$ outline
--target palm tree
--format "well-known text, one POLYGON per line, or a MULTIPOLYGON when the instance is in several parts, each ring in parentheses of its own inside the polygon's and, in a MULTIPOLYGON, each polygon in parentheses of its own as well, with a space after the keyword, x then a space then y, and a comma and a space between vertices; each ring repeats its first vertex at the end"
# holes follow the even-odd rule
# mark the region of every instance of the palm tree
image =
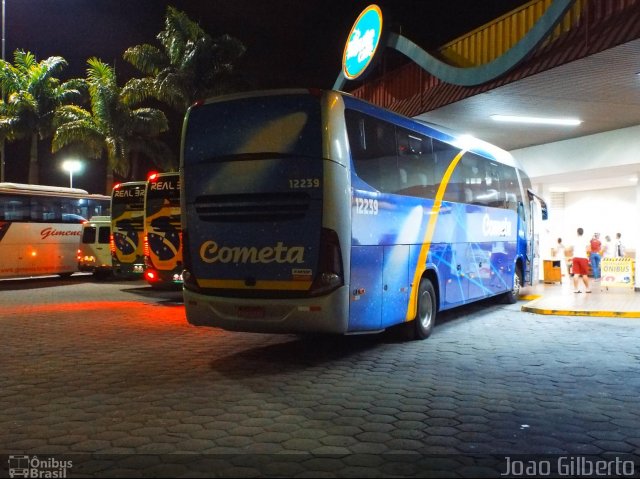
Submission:
POLYGON ((196 100, 233 90, 232 80, 235 70, 234 64, 241 58, 245 51, 244 45, 237 39, 228 35, 223 35, 214 39, 184 13, 168 6, 165 21, 165 28, 156 36, 163 49, 147 44, 137 45, 126 50, 122 57, 147 76, 143 78, 132 79, 124 86, 123 93, 126 98, 135 101, 142 101, 148 98, 154 98, 165 103, 183 115, 189 106, 196 100))
POLYGON ((0 110, 0 138, 11 140, 29 138, 31 145, 29 159, 28 181, 32 184, 38 184, 38 141, 51 137, 54 129, 53 120, 56 111, 59 107, 82 99, 84 84, 83 80, 77 78, 62 83, 57 77, 67 65, 67 61, 62 57, 52 56, 38 63, 33 53, 18 50, 14 51, 14 65, 0 59, 0 84, 7 97, 0 110))
POLYGON ((107 176, 106 191, 111 192, 114 172, 125 178, 137 178, 137 155, 143 153, 163 169, 172 168, 172 155, 167 145, 158 138, 161 133, 168 130, 168 123, 165 114, 160 110, 152 108, 134 108, 123 96, 117 82, 114 68, 96 58, 88 59, 87 82, 89 89, 91 111, 72 105, 59 108, 56 117, 57 127, 52 144, 53 153, 68 145, 80 145, 88 157, 99 159, 106 151, 107 159, 107 176))

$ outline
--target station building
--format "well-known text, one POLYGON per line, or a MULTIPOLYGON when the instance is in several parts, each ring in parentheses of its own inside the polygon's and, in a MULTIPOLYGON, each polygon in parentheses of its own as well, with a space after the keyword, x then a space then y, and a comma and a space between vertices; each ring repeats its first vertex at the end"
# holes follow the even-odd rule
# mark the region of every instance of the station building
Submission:
MULTIPOLYGON (((640 246, 640 55, 640 0, 534 0, 429 53, 401 35, 390 34, 386 45, 406 55, 408 62, 355 85, 342 75, 336 82, 336 87, 381 106, 408 116, 439 124, 482 139, 509 151, 521 161, 532 180, 535 191, 549 204, 549 218, 540 237, 541 258, 550 258, 558 237, 570 244, 580 226, 589 237, 597 231, 602 238, 620 233, 628 256, 635 259, 640 246), (528 123, 524 117, 555 120, 555 124, 528 123), (519 122, 496 121, 514 116, 519 122), (565 125, 561 120, 576 120, 565 125)), ((636 267, 634 287, 640 286, 640 278, 636 267)))

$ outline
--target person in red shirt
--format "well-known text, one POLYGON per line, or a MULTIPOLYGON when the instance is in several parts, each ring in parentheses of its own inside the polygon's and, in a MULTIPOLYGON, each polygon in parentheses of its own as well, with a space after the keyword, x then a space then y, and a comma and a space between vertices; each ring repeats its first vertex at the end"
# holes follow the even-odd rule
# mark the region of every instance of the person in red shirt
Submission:
POLYGON ((585 293, 591 293, 588 276, 588 267, 589 263, 587 250, 588 250, 590 246, 589 242, 583 235, 583 228, 577 228, 577 235, 573 245, 573 256, 572 265, 574 288, 574 293, 580 293, 579 284, 579 278, 581 278, 585 287, 585 293))
POLYGON ((590 242, 590 260, 594 281, 599 281, 601 274, 600 266, 601 260, 601 256, 602 244, 599 238, 600 234, 595 232, 590 242))

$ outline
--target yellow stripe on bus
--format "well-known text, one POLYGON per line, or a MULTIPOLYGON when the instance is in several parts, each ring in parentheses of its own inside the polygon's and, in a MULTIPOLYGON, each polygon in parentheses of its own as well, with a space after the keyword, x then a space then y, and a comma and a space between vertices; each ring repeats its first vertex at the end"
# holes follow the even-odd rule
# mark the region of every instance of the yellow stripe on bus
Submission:
POLYGON ((234 289, 268 290, 308 290, 313 282, 309 281, 257 281, 255 285, 249 286, 246 284, 245 280, 223 280, 209 279, 210 280, 200 279, 196 281, 200 287, 207 288, 234 289))
POLYGON ((411 291, 405 320, 408 321, 415 319, 417 312, 417 296, 420 282, 424 269, 435 230, 435 228, 445 192, 454 170, 461 158, 467 152, 464 150, 454 157, 443 176, 434 200, 433 206, 429 214, 429 221, 425 233, 415 271, 411 287, 411 291))

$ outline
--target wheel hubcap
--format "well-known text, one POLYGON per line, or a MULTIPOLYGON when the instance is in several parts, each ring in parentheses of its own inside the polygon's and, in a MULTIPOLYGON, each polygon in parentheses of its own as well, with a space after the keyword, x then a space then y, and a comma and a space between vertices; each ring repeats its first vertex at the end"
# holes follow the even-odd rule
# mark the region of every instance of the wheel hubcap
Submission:
POLYGON ((421 296, 420 301, 420 321, 424 329, 428 329, 432 320, 433 314, 433 305, 432 301, 431 296, 427 291, 424 291, 421 296))

